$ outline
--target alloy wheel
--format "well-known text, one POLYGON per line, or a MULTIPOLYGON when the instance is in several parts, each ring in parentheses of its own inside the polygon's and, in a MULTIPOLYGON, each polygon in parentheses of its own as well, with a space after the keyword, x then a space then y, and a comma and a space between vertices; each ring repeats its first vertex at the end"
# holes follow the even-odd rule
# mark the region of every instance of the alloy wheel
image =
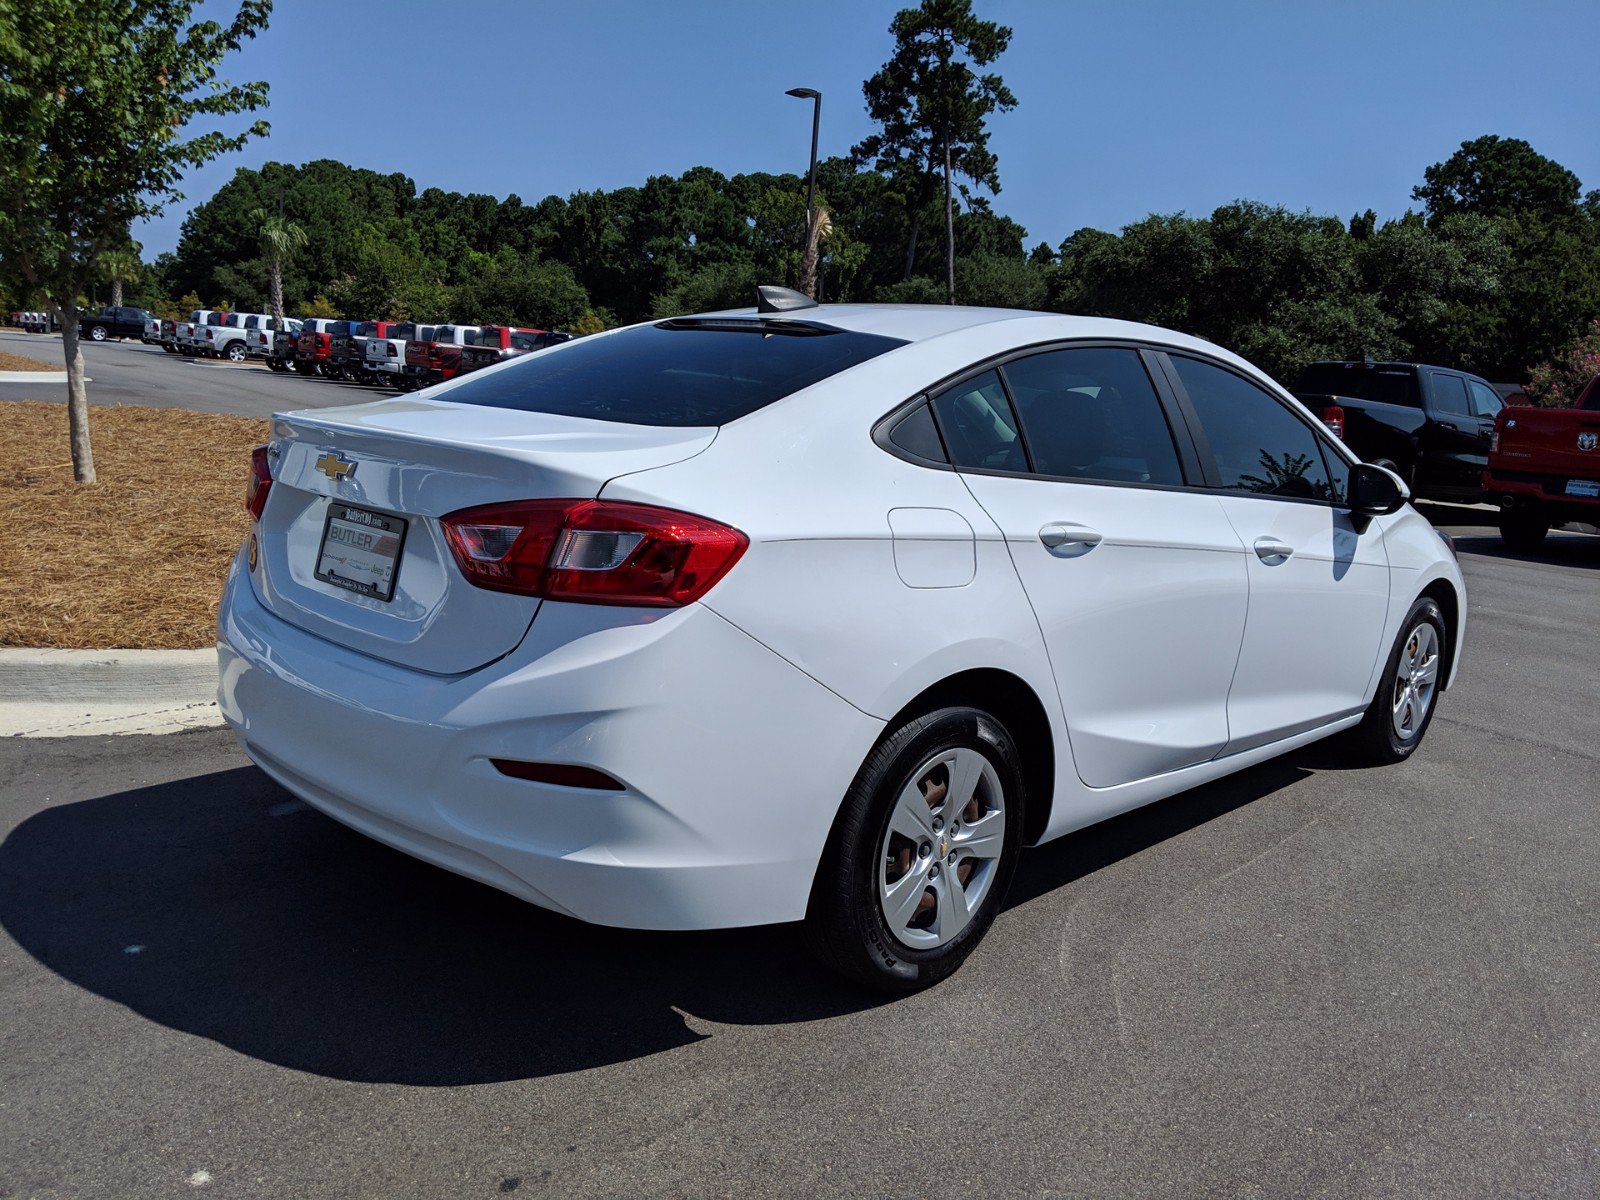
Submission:
POLYGON ((934 754, 913 773, 895 800, 879 849, 877 875, 879 902, 888 929, 899 942, 913 949, 928 950, 944 946, 958 936, 980 910, 993 884, 1006 839, 1005 795, 997 771, 986 756, 973 748, 959 747, 934 754))
POLYGON ((1422 726, 1435 695, 1439 669, 1439 639, 1433 624, 1425 621, 1415 626, 1407 636, 1398 663, 1391 702, 1393 728, 1396 736, 1403 742, 1414 738, 1422 726))

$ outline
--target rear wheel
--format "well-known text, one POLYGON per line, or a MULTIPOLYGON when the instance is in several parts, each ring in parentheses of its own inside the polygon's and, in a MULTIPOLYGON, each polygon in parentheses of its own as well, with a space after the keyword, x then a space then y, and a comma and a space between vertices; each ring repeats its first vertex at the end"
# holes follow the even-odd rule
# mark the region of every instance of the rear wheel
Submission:
POLYGON ((1514 509, 1503 509, 1499 517, 1499 531, 1503 542, 1509 549, 1520 552, 1533 552, 1538 550, 1543 543, 1550 529, 1550 523, 1536 512, 1514 509))
POLYGON ((913 719, 887 735, 864 764, 846 796, 813 887, 805 936, 820 959, 843 974, 883 991, 910 992, 930 985, 955 971, 988 929, 1005 897, 1021 846, 1025 797, 1019 754, 1011 735, 994 716, 975 708, 953 706, 913 719))
POLYGON ((229 344, 226 350, 226 357, 231 361, 236 363, 245 361, 247 357, 247 351, 245 345, 237 340, 229 344))
POLYGON ((1407 760, 1421 742, 1433 717, 1438 688, 1443 681, 1447 629, 1438 603, 1424 596, 1415 602, 1402 625, 1402 632, 1387 660, 1378 690, 1360 725, 1352 732, 1351 745, 1361 759, 1380 766, 1407 760))

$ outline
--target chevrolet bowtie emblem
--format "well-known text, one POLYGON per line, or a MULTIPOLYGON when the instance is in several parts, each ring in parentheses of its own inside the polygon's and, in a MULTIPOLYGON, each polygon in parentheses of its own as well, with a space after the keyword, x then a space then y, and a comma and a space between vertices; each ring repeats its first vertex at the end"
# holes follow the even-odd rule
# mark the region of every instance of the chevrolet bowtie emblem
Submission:
POLYGON ((341 481, 354 475, 358 465, 356 461, 345 456, 340 452, 330 451, 324 453, 315 461, 315 467, 333 480, 341 481))

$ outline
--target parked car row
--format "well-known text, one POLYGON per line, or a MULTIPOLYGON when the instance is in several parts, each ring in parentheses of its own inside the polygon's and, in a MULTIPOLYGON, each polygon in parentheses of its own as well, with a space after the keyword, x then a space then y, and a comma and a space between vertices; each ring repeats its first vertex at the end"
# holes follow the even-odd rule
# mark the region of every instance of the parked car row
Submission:
POLYGON ((40 311, 14 310, 9 315, 9 323, 28 333, 48 333, 59 329, 59 324, 52 314, 40 311))
POLYGON ((269 350, 264 344, 258 352, 272 369, 345 381, 389 385, 406 392, 456 377, 494 363, 568 340, 571 334, 523 327, 311 318, 300 323, 295 337, 278 339, 269 350))

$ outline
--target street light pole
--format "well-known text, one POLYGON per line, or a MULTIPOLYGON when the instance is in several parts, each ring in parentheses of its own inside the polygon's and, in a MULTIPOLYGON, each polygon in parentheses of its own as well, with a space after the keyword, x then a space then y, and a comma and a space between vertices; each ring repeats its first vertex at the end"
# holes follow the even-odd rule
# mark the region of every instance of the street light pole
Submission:
POLYGON ((815 183, 820 116, 821 93, 815 89, 798 87, 787 90, 786 94, 792 97, 812 100, 814 104, 813 123, 809 168, 808 175, 806 236, 809 241, 814 214, 815 183))

